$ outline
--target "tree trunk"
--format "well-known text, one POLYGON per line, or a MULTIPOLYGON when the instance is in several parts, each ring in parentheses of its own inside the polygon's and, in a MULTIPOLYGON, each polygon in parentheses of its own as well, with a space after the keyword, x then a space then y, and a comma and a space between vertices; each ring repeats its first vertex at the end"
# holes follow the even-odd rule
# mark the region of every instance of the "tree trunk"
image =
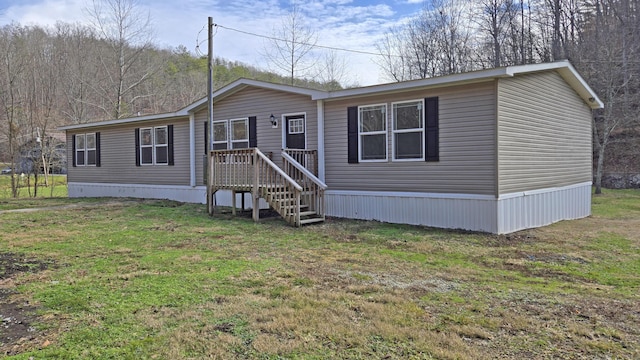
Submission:
POLYGON ((595 194, 601 194, 602 184, 603 169, 604 163, 605 145, 604 143, 599 145, 597 155, 597 161, 595 179, 595 194))

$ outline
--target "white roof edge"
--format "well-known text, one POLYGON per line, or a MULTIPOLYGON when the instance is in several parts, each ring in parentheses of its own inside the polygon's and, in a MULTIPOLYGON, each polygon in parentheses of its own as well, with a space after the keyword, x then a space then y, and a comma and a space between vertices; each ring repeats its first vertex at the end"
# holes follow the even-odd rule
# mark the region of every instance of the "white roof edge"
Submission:
POLYGON ((294 86, 290 85, 267 82, 263 81, 244 78, 241 78, 215 91, 213 95, 214 99, 240 86, 251 86, 280 91, 315 97, 328 93, 325 91, 294 86))
POLYGON ((557 70, 561 76, 565 79, 592 109, 603 107, 603 103, 567 59, 557 62, 534 64, 518 65, 442 76, 417 80, 376 85, 367 87, 357 88, 328 92, 312 98, 313 100, 334 99, 356 96, 363 96, 372 94, 389 92, 436 86, 451 85, 462 83, 485 81, 497 78, 506 77, 512 77, 518 74, 522 74, 542 71, 557 70))
MULTIPOLYGON (((415 89, 427 87, 452 85, 471 82, 486 81, 497 78, 514 76, 520 74, 551 70, 556 70, 592 109, 603 108, 604 104, 568 60, 547 63, 519 65, 442 76, 424 79, 384 84, 328 92, 328 91, 317 90, 244 78, 239 79, 226 85, 214 92, 213 97, 215 99, 242 87, 250 86, 310 96, 312 100, 326 100, 357 96, 364 96, 372 94, 415 89)), ((208 99, 205 97, 176 112, 102 121, 98 122, 71 125, 59 127, 58 130, 69 130, 138 122, 149 120, 160 120, 173 118, 186 117, 206 103, 208 99)))
MULTIPOLYGON (((326 94, 326 91, 310 89, 306 88, 257 80, 244 78, 240 78, 226 85, 219 89, 214 91, 213 96, 215 102, 216 98, 222 97, 226 94, 241 87, 251 86, 273 90, 275 90, 309 96, 313 98, 326 94)), ((204 97, 183 109, 182 111, 191 112, 195 111, 207 102, 208 98, 204 97)))
POLYGON ((507 72, 507 68, 498 68, 465 73, 461 73, 423 79, 400 82, 390 83, 365 87, 334 91, 330 92, 324 97, 313 98, 314 100, 327 99, 334 99, 353 96, 360 96, 378 93, 402 90, 440 85, 452 84, 461 82, 476 81, 493 78, 513 76, 507 72))
POLYGON ((555 61, 557 62, 524 65, 508 67, 513 74, 534 72, 548 70, 557 70, 558 72, 563 78, 578 94, 590 108, 594 109, 603 108, 605 105, 568 60, 555 61))
POLYGON ((133 123, 145 121, 160 120, 175 118, 188 117, 189 115, 184 109, 173 113, 169 113, 149 115, 118 119, 87 123, 70 125, 59 127, 57 129, 62 131, 87 128, 115 125, 126 123, 133 123))

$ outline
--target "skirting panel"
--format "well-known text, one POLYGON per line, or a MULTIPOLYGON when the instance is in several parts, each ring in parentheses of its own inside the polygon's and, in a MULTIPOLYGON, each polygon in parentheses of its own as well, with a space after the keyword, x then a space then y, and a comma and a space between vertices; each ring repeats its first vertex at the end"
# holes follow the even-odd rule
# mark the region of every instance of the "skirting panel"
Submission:
POLYGON ((441 228, 460 229, 501 234, 548 225, 557 221, 582 218, 591 215, 591 183, 583 183, 568 186, 501 195, 499 199, 491 196, 464 194, 440 194, 385 192, 325 191, 327 216, 437 227, 441 228))
POLYGON ((496 204, 496 197, 486 196, 455 194, 437 194, 386 192, 329 191, 325 191, 327 216, 367 220, 375 220, 385 222, 468 230, 497 233, 496 204))
POLYGON ((189 203, 206 203, 206 190, 204 186, 196 187, 172 185, 123 184, 99 183, 79 183, 72 182, 68 183, 68 197, 125 197, 155 199, 166 199, 189 203))
MULTIPOLYGON (((173 185, 122 184, 102 183, 76 183, 72 182, 68 184, 68 191, 69 197, 124 197, 154 199, 165 199, 189 203, 206 203, 206 188, 203 186, 194 187, 173 185)), ((232 195, 231 191, 221 190, 215 193, 215 202, 217 206, 232 206, 232 195)), ((252 205, 251 194, 244 194, 245 200, 245 209, 251 209, 252 205)), ((236 206, 241 209, 242 201, 242 194, 236 194, 236 206)), ((264 199, 260 199, 260 209, 268 209, 269 205, 264 199)))
POLYGON ((498 201, 498 233, 508 233, 524 229, 545 226, 563 220, 569 220, 587 217, 591 214, 591 182, 561 187, 502 195, 498 201))

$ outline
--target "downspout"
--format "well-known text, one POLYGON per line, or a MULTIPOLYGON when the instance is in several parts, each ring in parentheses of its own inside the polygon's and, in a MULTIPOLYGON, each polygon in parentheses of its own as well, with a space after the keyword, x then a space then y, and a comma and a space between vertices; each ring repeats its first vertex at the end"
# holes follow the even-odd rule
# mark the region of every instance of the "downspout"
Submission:
POLYGON ((190 157, 189 155, 190 173, 190 186, 195 188, 196 184, 196 165, 195 142, 195 114, 190 112, 189 117, 189 151, 190 157))
POLYGON ((318 178, 326 183, 325 178, 325 152, 324 129, 324 100, 317 100, 317 120, 318 148, 318 178))

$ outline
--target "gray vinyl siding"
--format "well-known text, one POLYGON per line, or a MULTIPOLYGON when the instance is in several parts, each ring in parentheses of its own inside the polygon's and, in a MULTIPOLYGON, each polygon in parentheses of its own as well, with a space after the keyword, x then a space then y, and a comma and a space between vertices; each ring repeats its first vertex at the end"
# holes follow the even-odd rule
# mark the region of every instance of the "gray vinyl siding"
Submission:
MULTIPOLYGON (((275 165, 282 166, 282 160, 280 155, 283 144, 282 140, 284 125, 281 118, 281 114, 306 113, 306 135, 307 149, 317 150, 318 146, 317 137, 317 105, 316 101, 311 100, 309 96, 252 87, 248 87, 226 98, 214 103, 214 121, 242 118, 257 116, 257 147, 264 153, 272 152, 275 165), (278 120, 278 128, 272 128, 269 118, 272 113, 278 120)), ((206 120, 206 108, 203 116, 206 120)), ((197 118, 202 116, 198 111, 197 118)))
POLYGON ((499 80, 498 89, 498 162, 499 194, 563 186, 591 181, 592 168, 591 117, 591 110, 571 87, 555 72, 545 72, 499 80))
POLYGON ((188 117, 175 120, 149 121, 141 123, 67 131, 68 166, 68 182, 91 183, 149 184, 154 185, 189 185, 189 126, 188 117), (159 126, 174 125, 174 166, 162 165, 152 165, 136 166, 135 155, 135 128, 159 126), (72 135, 87 133, 100 132, 100 140, 101 166, 72 166, 73 162, 72 135))
POLYGON ((325 102, 325 144, 326 182, 330 190, 381 191, 475 194, 494 195, 496 186, 495 173, 496 156, 495 137, 496 116, 495 107, 495 81, 443 88, 325 102), (391 102, 420 99, 435 96, 439 97, 440 162, 415 161, 399 162, 392 160, 391 135, 391 102), (347 162, 347 107, 380 103, 386 103, 388 111, 388 161, 351 164, 347 162))

